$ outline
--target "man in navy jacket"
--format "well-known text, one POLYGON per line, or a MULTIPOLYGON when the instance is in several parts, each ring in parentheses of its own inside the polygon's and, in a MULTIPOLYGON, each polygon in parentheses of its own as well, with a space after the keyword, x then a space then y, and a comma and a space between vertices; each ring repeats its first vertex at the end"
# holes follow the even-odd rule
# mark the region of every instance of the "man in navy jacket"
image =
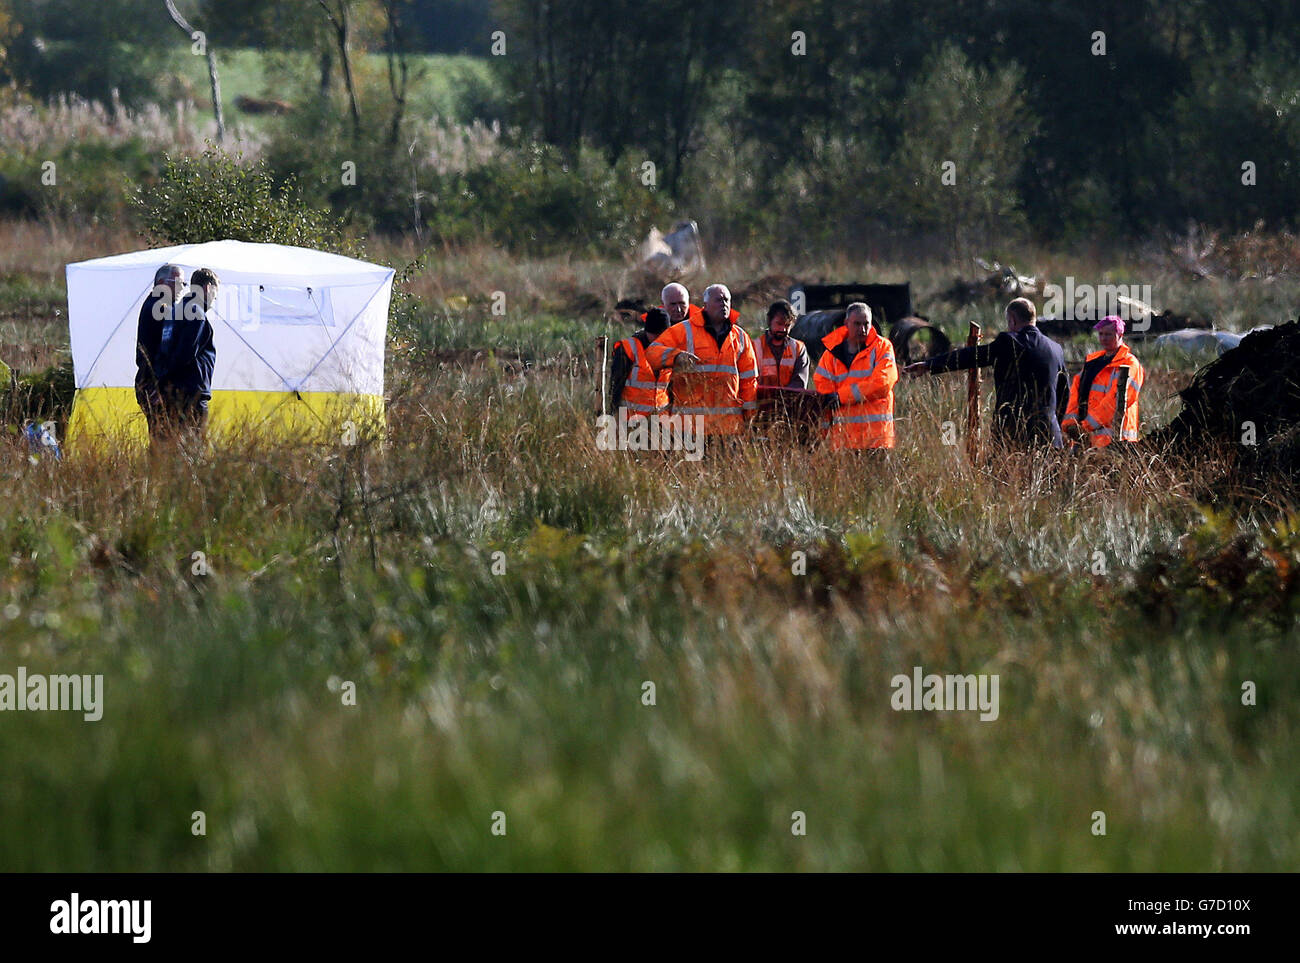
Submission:
POLYGON ((1043 445, 1062 448, 1062 438, 1058 415, 1058 399, 1069 393, 1062 347, 1037 329, 1035 308, 1030 300, 1018 298, 1008 304, 1006 312, 1007 330, 988 343, 959 349, 907 366, 906 373, 910 376, 993 365, 996 403, 993 418, 993 438, 1020 447, 1043 445))
POLYGON ((206 425, 212 377, 216 359, 212 328, 206 313, 214 306, 218 282, 215 273, 207 269, 195 270, 190 282, 190 292, 180 299, 176 297, 183 285, 183 273, 172 264, 159 269, 154 290, 146 299, 140 313, 137 340, 136 398, 147 418, 151 440, 164 440, 176 432, 201 433, 206 425))

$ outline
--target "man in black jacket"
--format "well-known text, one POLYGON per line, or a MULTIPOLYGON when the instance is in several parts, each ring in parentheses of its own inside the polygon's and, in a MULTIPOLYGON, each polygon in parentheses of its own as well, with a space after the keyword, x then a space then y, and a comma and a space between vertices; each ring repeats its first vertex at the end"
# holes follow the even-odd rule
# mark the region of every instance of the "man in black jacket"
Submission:
POLYGON ((205 315, 215 302, 218 281, 215 273, 207 269, 195 271, 190 282, 190 292, 178 301, 173 298, 183 285, 181 269, 169 265, 159 270, 154 291, 145 301, 140 314, 137 342, 136 398, 147 418, 151 440, 167 440, 174 432, 201 433, 206 424, 215 359, 212 328, 205 315))
POLYGON ((147 417, 151 438, 156 436, 155 424, 159 421, 162 404, 158 388, 159 351, 163 321, 179 319, 186 283, 182 269, 178 265, 166 264, 156 270, 153 288, 145 299, 138 316, 136 357, 137 371, 134 384, 137 402, 147 417))
POLYGON ((1062 448, 1062 438, 1058 415, 1058 398, 1064 398, 1068 385, 1062 347, 1037 329, 1035 308, 1029 300, 1017 297, 1006 308, 1007 330, 988 343, 959 349, 907 366, 905 371, 909 376, 993 365, 995 386, 995 409, 993 417, 993 438, 1020 447, 1043 445, 1062 448))

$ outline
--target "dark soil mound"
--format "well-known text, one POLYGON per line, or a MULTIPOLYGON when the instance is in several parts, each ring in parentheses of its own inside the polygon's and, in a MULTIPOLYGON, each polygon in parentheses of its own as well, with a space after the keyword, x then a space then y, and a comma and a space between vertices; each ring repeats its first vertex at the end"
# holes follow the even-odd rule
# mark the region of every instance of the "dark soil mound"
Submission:
POLYGON ((1184 408, 1169 426, 1149 436, 1151 442, 1188 455, 1207 450, 1235 451, 1243 468, 1300 478, 1300 322, 1293 321, 1275 328, 1248 334, 1240 344, 1200 370, 1187 388, 1180 392, 1184 408))

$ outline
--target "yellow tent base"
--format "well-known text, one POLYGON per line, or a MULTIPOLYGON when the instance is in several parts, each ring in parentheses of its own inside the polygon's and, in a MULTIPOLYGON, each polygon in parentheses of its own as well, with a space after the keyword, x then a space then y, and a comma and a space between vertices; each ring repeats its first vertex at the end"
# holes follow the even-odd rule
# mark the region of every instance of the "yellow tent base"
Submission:
MULTIPOLYGON (((244 391, 214 390, 209 406, 208 440, 219 444, 223 438, 238 441, 257 435, 271 442, 298 442, 324 444, 347 444, 361 438, 380 436, 386 423, 383 396, 357 393, 244 391)), ((70 452, 107 447, 112 450, 143 449, 148 445, 147 421, 135 398, 134 387, 97 387, 77 390, 67 430, 66 446, 70 452)))

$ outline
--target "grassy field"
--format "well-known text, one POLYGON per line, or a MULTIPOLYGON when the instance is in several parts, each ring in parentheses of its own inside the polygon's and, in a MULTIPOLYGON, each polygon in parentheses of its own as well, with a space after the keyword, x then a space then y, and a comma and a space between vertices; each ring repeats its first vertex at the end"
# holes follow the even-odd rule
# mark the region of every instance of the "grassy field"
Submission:
MULTIPOLYGON (((692 464, 681 457, 596 451, 591 339, 613 328, 590 304, 636 291, 619 263, 514 260, 484 249, 436 257, 411 285, 425 306, 393 337, 388 442, 329 451, 247 446, 208 453, 34 462, 13 442, 0 448, 0 671, 103 673, 104 717, 93 724, 72 713, 0 713, 0 870, 1292 870, 1299 859, 1300 661, 1295 649, 1300 533, 1289 491, 1245 489, 1207 464, 1182 466, 1155 452, 1071 461, 1001 457, 972 469, 939 430, 965 410, 960 377, 899 384, 899 448, 878 462, 760 442, 692 464), (892 710, 892 677, 923 671, 998 675, 1000 715, 892 710), (508 293, 505 319, 487 311, 494 290, 508 293)), ((127 234, 0 225, 0 356, 22 370, 67 347, 61 300, 64 263, 136 246, 127 234)), ((1193 300, 1228 327, 1284 319, 1296 286, 1187 282, 1157 274, 1157 299, 1184 311, 1193 300)), ((952 310, 933 297, 952 279, 950 265, 781 264, 797 276, 914 281, 918 309, 957 328, 972 317, 1000 329, 996 302, 952 310)), ((1099 280, 1156 269, 1077 256, 1017 260, 1020 269, 1099 280)), ((1142 400, 1146 428, 1168 421, 1190 368, 1153 368, 1142 400)), ((777 269, 753 257, 718 255, 715 273, 738 288, 777 269)), ((377 244, 370 256, 399 265, 416 252, 377 244)), ((758 294, 740 306, 748 321, 763 305, 758 294)))
MULTIPOLYGON (((483 59, 464 55, 411 55, 408 59, 410 67, 409 117, 427 120, 437 116, 450 122, 469 121, 500 98, 500 91, 483 59)), ((311 55, 288 52, 269 53, 254 49, 217 50, 224 110, 227 122, 243 125, 256 132, 273 120, 270 115, 244 113, 235 105, 238 97, 269 98, 294 102, 295 92, 285 87, 284 77, 314 77, 311 55)), ((210 86, 205 57, 183 56, 178 59, 176 90, 192 98, 201 109, 210 109, 210 86)), ((382 54, 362 53, 357 56, 358 84, 363 84, 372 76, 386 75, 386 60, 382 54)))

